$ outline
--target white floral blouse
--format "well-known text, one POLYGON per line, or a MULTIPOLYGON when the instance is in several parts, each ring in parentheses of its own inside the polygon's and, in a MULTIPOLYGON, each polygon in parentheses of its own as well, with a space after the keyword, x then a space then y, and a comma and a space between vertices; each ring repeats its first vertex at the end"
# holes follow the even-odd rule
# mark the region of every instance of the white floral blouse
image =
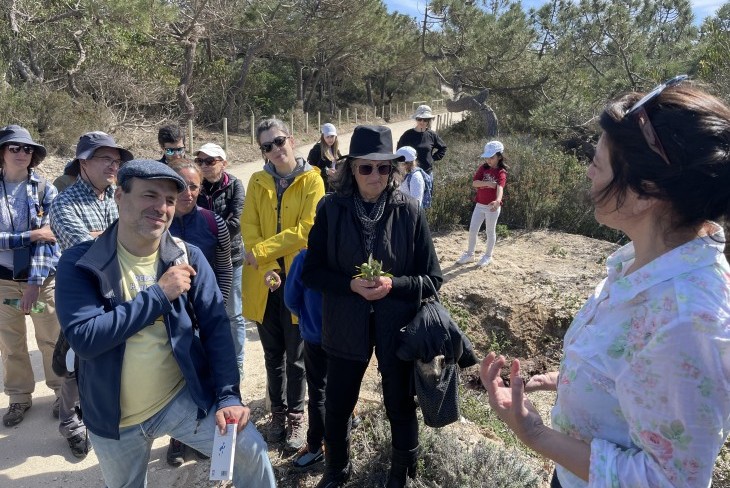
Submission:
POLYGON ((576 316, 565 336, 563 357, 560 368, 557 400, 552 412, 552 427, 591 444, 589 483, 584 482, 562 467, 556 467, 562 487, 709 487, 715 460, 730 428, 730 270, 723 252, 724 235, 719 227, 713 238, 698 238, 672 250, 627 276, 623 275, 634 260, 634 246, 631 242, 607 258, 608 275, 576 316))

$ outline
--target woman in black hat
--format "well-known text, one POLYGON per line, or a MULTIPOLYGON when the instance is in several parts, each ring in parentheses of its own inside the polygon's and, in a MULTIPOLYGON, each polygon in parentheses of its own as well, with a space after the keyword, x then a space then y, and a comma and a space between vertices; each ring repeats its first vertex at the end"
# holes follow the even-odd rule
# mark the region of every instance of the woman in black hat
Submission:
POLYGON ((325 419, 326 471, 317 488, 343 487, 352 472, 349 457, 349 419, 357 400, 362 379, 374 348, 382 378, 384 402, 392 433, 392 460, 387 487, 405 487, 406 476, 415 477, 418 452, 418 426, 415 403, 411 392, 412 363, 399 360, 396 356, 399 329, 409 322, 418 310, 419 276, 428 276, 438 288, 442 282, 442 275, 424 213, 416 201, 396 190, 400 176, 389 128, 379 126, 357 126, 352 136, 349 155, 341 162, 333 183, 336 192, 327 196, 319 208, 309 239, 302 277, 305 285, 323 293, 323 317, 322 346, 328 355, 325 419), (370 256, 381 262, 386 275, 367 279, 354 276, 360 272, 359 268, 370 256))
MULTIPOLYGON (((3 416, 3 423, 7 428, 19 424, 32 404, 31 395, 36 387, 26 341, 25 315, 29 313, 34 325, 36 340, 42 355, 47 386, 58 394, 62 380, 52 371, 53 348, 60 331, 54 308, 55 268, 60 254, 48 221, 48 209, 57 192, 55 188, 33 170, 45 157, 47 149, 33 141, 28 131, 16 124, 0 128, 0 296, 3 300, 0 306, 0 354, 3 360, 4 372, 3 381, 5 392, 9 397, 9 409, 3 416)), ((58 418, 58 398, 51 411, 58 418)))

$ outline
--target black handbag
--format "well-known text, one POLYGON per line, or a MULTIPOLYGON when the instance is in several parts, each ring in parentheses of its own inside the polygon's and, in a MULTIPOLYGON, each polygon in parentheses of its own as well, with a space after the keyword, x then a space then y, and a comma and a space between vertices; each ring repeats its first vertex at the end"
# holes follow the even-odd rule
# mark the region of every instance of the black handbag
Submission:
MULTIPOLYGON (((459 395, 458 391, 459 373, 458 358, 447 358, 442 354, 437 354, 439 349, 444 352, 452 349, 450 336, 447 331, 442 334, 438 332, 428 335, 439 338, 440 344, 434 344, 428 356, 433 358, 428 363, 418 359, 414 362, 414 381, 416 394, 423 414, 425 425, 432 427, 442 427, 460 420, 459 395)), ((434 295, 434 300, 422 301, 424 279, 419 275, 420 288, 419 293, 419 299, 420 307, 415 317, 404 329, 407 334, 409 329, 422 327, 429 328, 437 327, 445 330, 444 323, 451 320, 449 313, 440 302, 435 287, 428 276, 426 277, 434 295)))
POLYGON ((30 275, 31 263, 31 248, 30 246, 24 247, 13 249, 13 272, 12 279, 15 281, 27 281, 30 275))

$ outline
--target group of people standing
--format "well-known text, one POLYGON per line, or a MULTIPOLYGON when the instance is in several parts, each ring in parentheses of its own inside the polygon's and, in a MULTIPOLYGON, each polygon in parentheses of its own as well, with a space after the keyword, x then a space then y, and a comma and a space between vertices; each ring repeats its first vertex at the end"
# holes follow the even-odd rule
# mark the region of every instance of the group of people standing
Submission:
MULTIPOLYGON (((58 396, 58 417, 68 415, 64 388, 78 384, 84 423, 109 488, 144 486, 152 439, 166 434, 206 456, 211 455, 213 431, 235 423, 238 433, 233 479, 234 486, 273 487, 276 483, 265 443, 240 396, 240 350, 227 306, 237 289, 232 228, 240 227, 243 315, 256 322, 263 347, 271 412, 268 437, 298 451, 293 464, 305 467, 325 459, 325 470, 316 488, 344 487, 353 473, 350 449, 352 418, 364 373, 374 352, 377 358, 392 447, 386 487, 401 488, 417 473, 419 453, 418 424, 412 388, 413 364, 396 356, 401 328, 413 319, 421 303, 439 290, 443 277, 422 204, 399 190, 407 156, 427 164, 417 146, 396 153, 388 127, 356 126, 347 155, 340 157, 334 128, 323 127, 319 151, 309 162, 295 156, 295 141, 287 125, 277 119, 265 119, 255 131, 265 166, 249 180, 247 202, 237 214, 220 195, 235 195, 222 148, 208 143, 198 150, 193 165, 183 160, 185 139, 161 140, 164 161, 136 159, 104 132, 84 134, 69 169, 78 179, 61 194, 33 171, 47 152, 18 125, 0 129, 1 182, 0 225, 0 291, 7 300, 0 309, 0 343, 10 407, 3 417, 5 426, 16 426, 30 407, 33 382, 25 339, 25 313, 32 314, 48 384, 58 396), (55 376, 51 364, 59 325, 68 344, 62 377, 55 376), (359 268, 372 257, 387 273, 361 278, 359 268), (305 381, 310 386, 309 430, 304 437, 305 381), (86 229, 75 237, 63 229, 74 213, 82 213, 73 230, 86 229)), ((726 355, 730 336, 730 268, 723 253, 726 238, 717 222, 730 216, 730 108, 680 75, 645 95, 629 94, 609 103, 599 119, 603 133, 587 172, 597 221, 626 233, 632 241, 608 258, 608 273, 567 330, 560 370, 522 379, 519 360, 511 361, 509 386, 500 375, 508 360, 490 351, 479 370, 492 408, 525 445, 557 463, 551 486, 710 486, 713 463, 730 430, 730 364, 726 355), (525 394, 537 390, 558 391, 551 427, 546 427, 525 394)), ((495 223, 502 203, 507 167, 501 141, 488 142, 472 184, 478 193, 470 230, 495 223)), ((471 239, 461 263, 473 259, 475 239, 471 239)), ((75 448, 87 453, 87 440, 75 448)), ((480 261, 492 259, 490 247, 480 261)))

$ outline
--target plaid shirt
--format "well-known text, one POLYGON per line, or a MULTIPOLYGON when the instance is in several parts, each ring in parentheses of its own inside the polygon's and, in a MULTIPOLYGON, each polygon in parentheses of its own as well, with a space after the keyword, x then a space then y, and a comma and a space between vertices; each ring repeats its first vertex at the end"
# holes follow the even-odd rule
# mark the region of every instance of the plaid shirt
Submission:
POLYGON ((105 189, 103 201, 99 199, 90 184, 79 177, 75 183, 59 194, 51 206, 50 213, 51 228, 57 239, 62 251, 82 242, 92 240, 91 231, 102 231, 107 229, 119 216, 114 194, 115 187, 110 185, 105 189))
POLYGON ((55 187, 46 181, 43 200, 39 202, 38 187, 43 178, 32 171, 26 189, 30 228, 20 232, 0 232, 0 249, 12 249, 30 246, 32 250, 30 274, 27 282, 31 285, 42 285, 47 277, 54 274, 60 255, 60 251, 57 245, 39 241, 31 243, 30 234, 31 229, 37 229, 49 224, 48 213, 51 205, 58 193, 55 187))

